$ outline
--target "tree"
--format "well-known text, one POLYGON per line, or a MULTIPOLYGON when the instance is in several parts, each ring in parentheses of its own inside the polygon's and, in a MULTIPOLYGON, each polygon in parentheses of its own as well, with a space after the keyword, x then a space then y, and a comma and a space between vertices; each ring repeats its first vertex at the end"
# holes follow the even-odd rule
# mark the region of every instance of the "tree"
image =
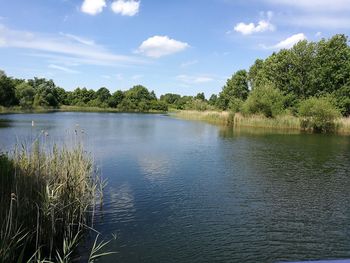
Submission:
POLYGON ((15 105, 17 102, 15 94, 15 86, 13 80, 5 75, 2 75, 0 78, 0 105, 3 106, 7 107, 15 105))
POLYGON ((231 98, 235 98, 239 99, 244 100, 247 98, 249 92, 248 83, 248 78, 246 70, 239 70, 229 79, 227 80, 226 84, 223 88, 219 95, 218 101, 219 107, 223 109, 227 109, 231 98))
POLYGON ((205 101, 205 96, 203 91, 202 93, 198 93, 195 97, 195 99, 203 101, 205 101))
POLYGON ((209 101, 208 101, 210 105, 215 106, 217 102, 218 97, 217 96, 216 94, 212 94, 209 99, 209 101))
POLYGON ((22 82, 22 83, 16 86, 16 97, 19 102, 19 105, 23 108, 29 109, 32 108, 35 94, 35 89, 30 85, 26 82, 22 82))
POLYGON ((346 36, 338 34, 334 36, 328 40, 323 39, 317 43, 316 49, 317 48, 315 68, 316 81, 313 93, 314 95, 319 94, 331 93, 337 91, 348 83, 350 79, 350 48, 348 45, 348 40, 346 36))
MULTIPOLYGON (((56 91, 54 82, 52 80, 38 79, 40 81, 33 82, 36 93, 34 97, 34 106, 51 107, 57 107, 59 104, 57 91, 56 91)), ((30 83, 29 80, 28 83, 30 83)))
POLYGON ((121 103, 125 96, 123 92, 121 90, 117 90, 117 91, 113 93, 109 100, 109 106, 113 108, 115 108, 121 103))
POLYGON ((257 59, 251 67, 250 67, 248 75, 248 82, 251 90, 252 90, 256 87, 260 86, 264 83, 265 79, 264 81, 263 67, 264 61, 261 59, 257 59))
POLYGON ((284 102, 285 98, 282 92, 275 88, 271 86, 263 86, 255 88, 251 93, 243 105, 243 109, 244 113, 249 114, 262 114, 266 117, 274 117, 282 113, 284 109, 284 102))
POLYGON ((98 89, 95 95, 98 100, 102 103, 106 103, 111 96, 110 92, 107 88, 103 87, 99 89, 98 89))

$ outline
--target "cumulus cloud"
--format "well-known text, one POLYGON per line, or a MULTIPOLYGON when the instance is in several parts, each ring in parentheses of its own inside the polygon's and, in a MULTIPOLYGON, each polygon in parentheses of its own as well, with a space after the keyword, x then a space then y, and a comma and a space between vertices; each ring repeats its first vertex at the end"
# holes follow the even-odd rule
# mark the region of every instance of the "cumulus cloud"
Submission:
POLYGON ((139 1, 129 0, 117 0, 112 3, 111 8, 115 13, 120 14, 124 16, 132 16, 136 15, 139 11, 140 3, 139 1))
POLYGON ((157 58, 175 53, 182 51, 189 47, 189 44, 169 38, 168 36, 153 36, 142 42, 142 43, 136 51, 136 53, 140 53, 150 57, 157 58))
POLYGON ((84 1, 81 7, 81 11, 90 15, 95 15, 102 12, 104 7, 106 7, 106 1, 104 0, 84 0, 84 1))
POLYGON ((260 20, 256 26, 253 22, 248 24, 241 22, 237 24, 236 25, 234 28, 235 31, 243 34, 244 35, 249 35, 255 33, 263 32, 268 31, 273 31, 275 30, 275 26, 268 21, 266 20, 261 20, 261 22, 260 20))
POLYGON ((182 82, 188 84, 197 84, 210 82, 214 80, 214 79, 208 76, 202 75, 196 75, 194 76, 182 74, 182 75, 175 76, 177 77, 175 78, 182 82))
POLYGON ((297 33, 299 34, 295 34, 289 37, 284 40, 281 41, 272 47, 272 48, 277 49, 287 49, 292 47, 300 41, 307 39, 305 35, 302 33, 297 33))
POLYGON ((105 65, 110 65, 139 64, 144 62, 139 59, 134 57, 116 54, 108 50, 104 47, 96 44, 92 41, 85 42, 88 41, 83 38, 71 35, 59 34, 49 35, 25 31, 13 30, 5 26, 0 24, 0 48, 19 48, 44 52, 47 54, 39 54, 39 56, 56 57, 54 58, 65 60, 72 64, 77 63, 81 63, 105 65))

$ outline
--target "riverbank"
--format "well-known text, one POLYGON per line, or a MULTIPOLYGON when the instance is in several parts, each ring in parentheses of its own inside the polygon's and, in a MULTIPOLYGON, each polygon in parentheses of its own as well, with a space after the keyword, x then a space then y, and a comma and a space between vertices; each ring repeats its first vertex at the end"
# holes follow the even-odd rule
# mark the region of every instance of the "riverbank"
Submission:
POLYGON ((72 106, 63 105, 58 108, 34 107, 36 108, 28 109, 24 109, 18 106, 8 108, 0 106, 0 114, 24 113, 38 113, 59 112, 110 112, 121 113, 125 112, 132 113, 132 112, 139 113, 166 113, 165 111, 161 111, 151 110, 143 112, 142 111, 132 110, 126 111, 122 111, 116 108, 106 108, 94 107, 72 106))
MULTIPOLYGON (((290 115, 281 115, 274 118, 268 118, 261 115, 244 116, 239 113, 230 113, 226 111, 175 111, 171 113, 174 117, 183 119, 192 120, 203 121, 214 124, 236 127, 266 128, 271 129, 298 130, 302 131, 304 130, 301 125, 301 118, 290 115)), ((334 132, 341 134, 350 134, 350 118, 343 117, 336 120, 334 124, 334 132)))

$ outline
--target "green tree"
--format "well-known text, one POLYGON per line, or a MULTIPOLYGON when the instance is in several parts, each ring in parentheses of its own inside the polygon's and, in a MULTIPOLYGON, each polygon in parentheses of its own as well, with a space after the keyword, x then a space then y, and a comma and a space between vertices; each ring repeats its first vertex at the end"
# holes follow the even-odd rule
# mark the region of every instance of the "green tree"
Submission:
POLYGON ((229 105, 230 100, 233 98, 244 100, 247 98, 249 91, 248 82, 248 78, 246 70, 239 70, 229 79, 227 80, 226 84, 223 88, 221 93, 219 95, 218 102, 218 106, 223 109, 227 109, 229 105))
POLYGON ((216 106, 217 101, 218 97, 216 94, 212 94, 209 99, 209 101, 208 101, 210 105, 215 106, 216 106))
POLYGON ((15 94, 15 85, 12 79, 12 78, 7 77, 6 75, 2 75, 0 78, 0 105, 3 106, 7 107, 15 105, 17 102, 15 94))
POLYGON ((331 39, 327 40, 323 39, 317 43, 317 48, 315 68, 316 82, 314 88, 313 95, 331 93, 336 91, 349 83, 350 77, 350 49, 348 45, 348 38, 344 35, 334 35, 331 39))
POLYGON ((200 92, 202 93, 198 93, 195 97, 195 99, 203 101, 207 100, 205 98, 204 92, 200 92))
POLYGON ((35 94, 35 89, 30 85, 26 82, 22 82, 22 83, 16 86, 16 97, 19 102, 20 106, 23 108, 29 109, 32 108, 35 94))
MULTIPOLYGON (((34 89, 36 90, 36 93, 34 97, 34 106, 51 107, 56 107, 59 105, 58 96, 55 86, 54 82, 51 80, 46 81, 48 80, 41 81, 43 80, 42 78, 40 82, 36 83, 34 83, 35 85, 34 89)), ((30 83, 29 80, 28 83, 30 83)))
POLYGON ((115 108, 121 103, 125 96, 123 92, 124 91, 118 90, 117 91, 113 93, 109 100, 109 105, 110 107, 115 108))
POLYGON ((281 91, 269 85, 270 86, 263 86, 255 88, 250 94, 246 101, 244 102, 243 106, 243 112, 247 114, 262 114, 267 117, 274 117, 282 113, 284 109, 284 103, 285 97, 281 91))

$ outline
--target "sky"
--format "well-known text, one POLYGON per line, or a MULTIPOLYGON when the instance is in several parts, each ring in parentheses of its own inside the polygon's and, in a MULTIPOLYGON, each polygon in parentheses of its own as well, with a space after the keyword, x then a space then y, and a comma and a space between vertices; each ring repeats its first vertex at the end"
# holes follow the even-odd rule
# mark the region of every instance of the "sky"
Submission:
POLYGON ((265 58, 274 52, 291 46, 301 40, 317 41, 339 33, 350 35, 350 0, 138 0, 0 0, 0 68, 9 76, 28 79, 35 76, 53 79, 57 85, 71 91, 78 87, 95 88, 106 87, 113 92, 120 89, 125 90, 139 84, 146 86, 149 90, 154 90, 158 96, 169 92, 184 95, 193 95, 203 91, 208 98, 210 94, 220 92, 227 79, 238 69, 248 69, 257 58, 265 58))

